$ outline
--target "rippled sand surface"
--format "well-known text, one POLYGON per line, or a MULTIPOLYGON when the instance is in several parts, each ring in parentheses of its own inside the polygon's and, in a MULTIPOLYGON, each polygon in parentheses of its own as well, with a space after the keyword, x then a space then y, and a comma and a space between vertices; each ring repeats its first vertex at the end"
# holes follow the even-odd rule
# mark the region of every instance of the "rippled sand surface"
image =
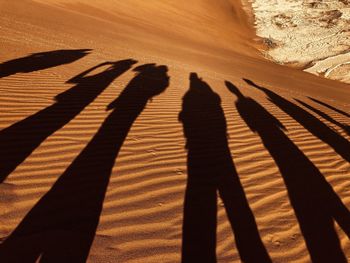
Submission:
POLYGON ((350 90, 347 84, 313 75, 297 69, 279 65, 263 57, 257 48, 253 27, 238 0, 85 0, 20 0, 0 0, 0 263, 54 262, 141 263, 212 262, 311 262, 345 262, 350 259, 350 164, 350 90))

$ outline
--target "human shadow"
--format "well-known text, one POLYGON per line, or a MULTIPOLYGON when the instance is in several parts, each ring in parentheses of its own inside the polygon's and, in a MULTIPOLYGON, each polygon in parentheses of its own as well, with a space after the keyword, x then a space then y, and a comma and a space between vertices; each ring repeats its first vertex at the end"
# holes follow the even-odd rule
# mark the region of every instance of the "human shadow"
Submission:
POLYGON ((67 262, 86 262, 96 231, 112 169, 120 149, 133 123, 146 106, 148 101, 164 91, 169 83, 166 66, 157 66, 153 64, 148 64, 135 69, 138 74, 132 79, 118 98, 108 107, 111 111, 96 134, 88 144, 53 186, 49 192, 44 196, 25 217, 19 225, 0 247, 0 254, 1 262, 42 262, 58 263, 67 262))
POLYGON ((236 245, 243 262, 271 262, 259 234, 253 213, 250 208, 233 162, 227 140, 227 129, 226 120, 221 105, 221 99, 210 87, 207 83, 200 79, 195 72, 190 74, 190 87, 183 99, 182 110, 178 117, 182 123, 186 139, 188 173, 187 185, 185 194, 183 228, 182 263, 193 262, 216 262, 216 238, 217 216, 217 190, 223 202, 227 215, 234 233, 236 245))
POLYGON ((26 57, 16 59, 4 62, 0 64, 0 78, 9 76, 18 73, 27 73, 31 72, 45 69, 73 62, 89 54, 90 49, 77 49, 75 50, 59 50, 37 53, 32 54, 26 57))
MULTIPOLYGON (((320 110, 315 108, 312 106, 300 100, 296 99, 295 100, 305 107, 314 112, 326 120, 336 125, 341 128, 349 135, 350 135, 350 126, 339 122, 327 114, 320 110)), ((349 150, 350 152, 350 149, 349 150)))
POLYGON ((115 62, 106 62, 98 65, 78 75, 66 82, 76 84, 75 86, 55 97, 56 102, 52 105, 0 131, 0 183, 4 181, 9 174, 35 150, 46 138, 65 125, 75 117, 87 106, 120 75, 128 70, 136 61, 129 59, 115 62), (107 69, 94 75, 87 75, 91 72, 107 65, 111 65, 107 69))
POLYGON ((343 111, 333 106, 319 100, 311 97, 307 97, 311 100, 332 110, 349 118, 350 118, 350 114, 343 111))
POLYGON ((264 92, 268 96, 269 100, 277 106, 283 111, 299 123, 312 134, 331 147, 343 158, 348 162, 350 162, 350 142, 329 127, 314 116, 302 108, 295 104, 285 99, 274 92, 264 87, 259 86, 250 80, 244 79, 248 84, 264 92))
POLYGON ((293 142, 288 137, 284 132, 286 129, 282 123, 257 102, 253 99, 245 96, 231 83, 226 80, 226 86, 231 92, 237 96, 236 107, 240 115, 252 131, 258 134, 261 138, 264 145, 271 155, 277 165, 286 185, 290 201, 298 221, 312 260, 312 262, 347 262, 346 258, 341 248, 340 242, 334 227, 334 219, 350 238, 350 214, 348 210, 317 168, 293 142))

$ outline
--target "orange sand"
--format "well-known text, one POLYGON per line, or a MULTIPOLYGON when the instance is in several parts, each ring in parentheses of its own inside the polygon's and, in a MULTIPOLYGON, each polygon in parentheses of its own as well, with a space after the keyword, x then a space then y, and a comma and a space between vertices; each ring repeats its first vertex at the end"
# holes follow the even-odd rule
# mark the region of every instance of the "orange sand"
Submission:
POLYGON ((274 64, 260 57, 251 23, 237 0, 150 1, 138 0, 118 1, 32 0, 12 1, 0 0, 0 99, 0 223, 0 262, 181 262, 206 262, 210 259, 219 262, 308 262, 322 259, 328 262, 346 262, 350 257, 350 164, 350 115, 350 85, 317 77, 308 73, 274 64))

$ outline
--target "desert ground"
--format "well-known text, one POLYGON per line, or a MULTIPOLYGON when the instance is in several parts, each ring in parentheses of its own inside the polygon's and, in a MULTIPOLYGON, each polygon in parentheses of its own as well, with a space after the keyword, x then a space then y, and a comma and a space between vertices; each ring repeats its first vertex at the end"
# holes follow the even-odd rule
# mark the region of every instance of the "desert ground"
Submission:
POLYGON ((350 89, 348 84, 314 75, 294 67, 282 66, 266 59, 260 51, 265 48, 254 27, 254 14, 249 12, 249 3, 235 0, 164 0, 102 0, 22 0, 18 1, 0 0, 0 203, 0 262, 101 262, 105 263, 168 262, 349 262, 350 255, 350 89))
POLYGON ((332 79, 350 83, 350 50, 349 46, 350 40, 350 0, 344 0, 243 0, 245 4, 250 6, 253 11, 256 33, 269 48, 264 52, 266 57, 278 63, 300 67, 311 73, 332 79))

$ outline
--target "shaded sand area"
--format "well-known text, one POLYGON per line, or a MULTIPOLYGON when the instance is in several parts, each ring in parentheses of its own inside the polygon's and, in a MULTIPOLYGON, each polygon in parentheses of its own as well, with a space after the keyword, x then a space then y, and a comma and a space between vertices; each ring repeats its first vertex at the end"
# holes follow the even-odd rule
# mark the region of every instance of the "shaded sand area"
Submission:
POLYGON ((350 133, 350 91, 348 85, 275 64, 262 58, 252 39, 256 38, 250 22, 237 0, 156 1, 132 0, 128 1, 92 0, 82 2, 73 0, 19 1, 0 1, 0 113, 0 241, 0 262, 240 262, 347 262, 350 258, 350 133))

